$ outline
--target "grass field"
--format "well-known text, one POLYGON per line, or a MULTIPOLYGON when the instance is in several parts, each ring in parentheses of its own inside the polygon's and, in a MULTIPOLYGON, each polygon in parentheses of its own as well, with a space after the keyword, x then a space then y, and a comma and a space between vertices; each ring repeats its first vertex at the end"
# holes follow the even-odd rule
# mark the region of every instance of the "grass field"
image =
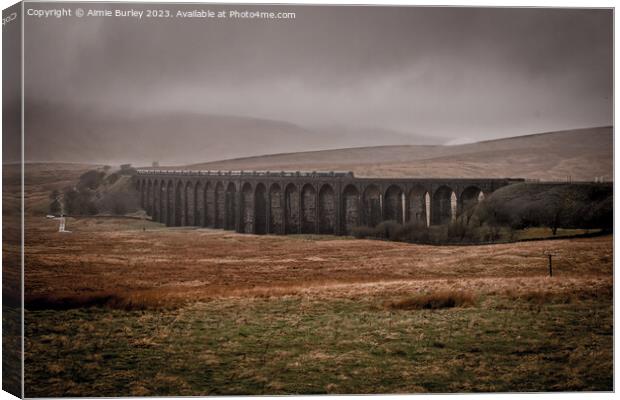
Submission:
POLYGON ((207 229, 165 228, 153 222, 125 219, 69 219, 67 226, 71 234, 57 234, 57 221, 32 217, 26 223, 26 396, 62 396, 359 393, 397 393, 430 392, 612 390, 613 278, 612 236, 480 246, 432 246, 320 236, 252 236, 207 229), (548 277, 545 251, 554 252, 554 277, 548 277))

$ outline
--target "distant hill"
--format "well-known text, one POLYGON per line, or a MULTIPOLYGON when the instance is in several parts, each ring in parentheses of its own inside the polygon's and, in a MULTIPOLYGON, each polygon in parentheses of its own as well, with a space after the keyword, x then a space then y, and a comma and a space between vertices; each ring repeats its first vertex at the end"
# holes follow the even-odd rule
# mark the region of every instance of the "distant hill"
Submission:
POLYGON ((95 110, 85 106, 77 110, 58 104, 32 101, 26 105, 25 122, 26 159, 30 162, 45 162, 114 164, 131 163, 135 165, 150 165, 152 161, 158 161, 163 165, 184 164, 265 154, 362 146, 418 144, 438 144, 439 139, 381 129, 357 129, 335 126, 302 127, 288 122, 238 116, 181 112, 171 112, 148 115, 130 113, 124 110, 95 110))
POLYGON ((438 145, 411 145, 368 147, 269 155, 190 165, 184 168, 221 170, 230 169, 261 170, 352 170, 357 176, 378 177, 382 176, 399 177, 517 177, 546 180, 579 180, 590 181, 599 176, 611 181, 613 174, 613 127, 597 127, 593 128, 552 132, 452 146, 438 145))
MULTIPOLYGON (((235 116, 178 112, 159 113, 149 116, 118 109, 105 112, 84 106, 75 109, 52 103, 30 101, 26 104, 25 125, 25 155, 28 162, 80 163, 117 165, 123 163, 148 166, 153 161, 159 161, 161 165, 176 165, 199 169, 292 170, 352 170, 359 176, 426 177, 517 177, 548 180, 593 180, 597 176, 611 181, 613 172, 613 127, 601 127, 553 132, 457 145, 442 145, 437 138, 431 138, 415 133, 406 134, 380 128, 364 129, 336 126, 305 127, 282 121, 235 116)), ((458 137, 449 142, 458 143, 458 137)), ((6 158, 4 162, 17 161, 6 158)))

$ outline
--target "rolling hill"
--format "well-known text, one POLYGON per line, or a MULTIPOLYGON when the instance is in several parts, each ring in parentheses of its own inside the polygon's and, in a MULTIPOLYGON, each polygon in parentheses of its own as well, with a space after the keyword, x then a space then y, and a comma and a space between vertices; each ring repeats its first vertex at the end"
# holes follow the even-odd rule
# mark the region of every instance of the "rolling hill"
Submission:
POLYGON ((613 127, 609 126, 551 132, 464 144, 451 145, 439 144, 442 139, 416 134, 405 134, 381 128, 354 129, 350 127, 332 126, 306 127, 282 121, 226 115, 171 112, 141 115, 118 109, 104 111, 83 106, 79 110, 58 104, 32 101, 27 104, 25 119, 25 153, 27 162, 79 163, 116 165, 126 163, 146 166, 157 160, 163 165, 175 165, 193 169, 296 170, 351 170, 358 176, 425 177, 515 177, 546 180, 613 180, 613 127))
POLYGON ((323 171, 338 170, 351 170, 358 176, 375 177, 387 176, 392 177, 517 177, 529 179, 591 181, 601 177, 608 181, 613 179, 613 128, 608 126, 537 134, 453 146, 439 145, 406 145, 353 148, 334 150, 278 154, 234 159, 190 165, 182 168, 197 169, 225 170, 232 169, 257 170, 319 170, 323 171))

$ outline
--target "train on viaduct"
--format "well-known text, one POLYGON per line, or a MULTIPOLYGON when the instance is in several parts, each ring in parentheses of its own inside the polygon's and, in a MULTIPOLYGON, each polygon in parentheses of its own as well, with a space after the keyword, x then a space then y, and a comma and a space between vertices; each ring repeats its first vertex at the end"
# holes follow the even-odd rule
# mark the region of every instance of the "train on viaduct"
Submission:
POLYGON ((135 184, 140 196, 140 204, 152 219, 170 226, 191 226, 217 228, 255 234, 350 234, 356 226, 375 226, 382 221, 391 220, 401 223, 414 223, 426 226, 450 223, 463 210, 499 188, 523 180, 519 179, 438 179, 404 178, 358 178, 351 172, 221 171, 141 169, 135 174, 135 184))

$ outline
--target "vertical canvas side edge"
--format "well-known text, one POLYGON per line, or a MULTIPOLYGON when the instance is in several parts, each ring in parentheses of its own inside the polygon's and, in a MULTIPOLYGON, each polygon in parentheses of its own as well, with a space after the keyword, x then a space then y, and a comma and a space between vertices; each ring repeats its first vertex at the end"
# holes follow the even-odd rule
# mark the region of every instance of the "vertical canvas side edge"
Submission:
POLYGON ((24 209, 23 186, 23 105, 22 42, 23 38, 22 3, 20 2, 3 10, 2 43, 3 58, 2 91, 3 104, 2 117, 2 240, 2 324, 2 390, 18 397, 23 397, 23 277, 23 229, 24 225, 23 214, 24 209))

